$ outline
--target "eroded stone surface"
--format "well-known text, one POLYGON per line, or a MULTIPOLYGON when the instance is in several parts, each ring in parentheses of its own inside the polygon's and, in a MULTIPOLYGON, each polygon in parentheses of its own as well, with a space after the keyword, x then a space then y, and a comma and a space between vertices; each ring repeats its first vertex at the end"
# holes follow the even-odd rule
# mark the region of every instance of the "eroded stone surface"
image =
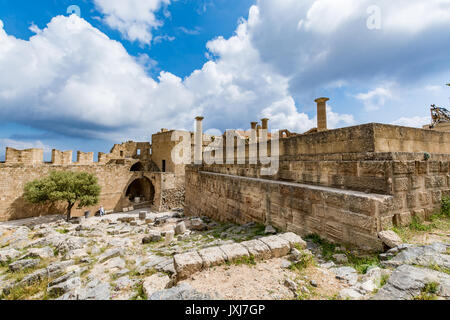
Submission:
POLYGON ((225 262, 227 257, 223 251, 218 247, 211 247, 209 248, 203 249, 199 251, 198 252, 203 261, 203 268, 207 268, 220 265, 224 263, 225 262))
POLYGON ((383 231, 378 234, 379 237, 384 244, 390 248, 393 248, 398 246, 402 244, 403 242, 399 236, 393 231, 391 230, 386 230, 388 231, 383 231))
POLYGON ((279 237, 289 242, 291 246, 291 248, 295 248, 293 247, 298 246, 302 249, 306 249, 307 245, 305 241, 299 236, 294 233, 290 232, 288 233, 278 234, 279 237))
POLYGON ((171 282, 171 280, 166 274, 158 273, 157 273, 145 279, 143 283, 143 289, 146 295, 149 297, 155 293, 155 292, 163 290, 167 288, 171 282))
POLYGON ((375 300, 411 300, 420 295, 425 286, 430 283, 439 283, 439 290, 438 295, 442 297, 449 298, 450 296, 450 275, 425 268, 420 268, 408 265, 402 265, 394 271, 387 284, 382 288, 378 292, 373 298, 375 300))
POLYGON ((251 255, 258 259, 264 260, 265 259, 270 259, 272 256, 272 252, 270 248, 263 242, 257 239, 253 240, 247 241, 241 243, 241 245, 245 247, 251 255))
POLYGON ((286 255, 290 252, 291 248, 291 247, 290 243, 286 240, 283 239, 278 236, 271 236, 267 237, 264 237, 260 239, 263 242, 269 247, 272 253, 272 256, 278 258, 278 257, 282 257, 286 255))
POLYGON ((425 266, 428 267, 436 265, 445 268, 450 269, 450 255, 446 254, 447 248, 450 248, 450 245, 436 243, 432 245, 422 246, 414 246, 408 247, 401 251, 393 258, 382 263, 386 266, 395 267, 400 266, 404 264, 425 266))
POLYGON ((239 259, 247 257, 249 257, 249 253, 248 251, 243 245, 239 244, 231 244, 227 245, 224 245, 219 247, 224 253, 226 257, 226 260, 232 262, 239 259))
POLYGON ((192 251, 194 252, 189 252, 181 254, 174 255, 174 266, 178 276, 181 279, 185 278, 201 270, 203 265, 203 261, 197 251, 192 251))

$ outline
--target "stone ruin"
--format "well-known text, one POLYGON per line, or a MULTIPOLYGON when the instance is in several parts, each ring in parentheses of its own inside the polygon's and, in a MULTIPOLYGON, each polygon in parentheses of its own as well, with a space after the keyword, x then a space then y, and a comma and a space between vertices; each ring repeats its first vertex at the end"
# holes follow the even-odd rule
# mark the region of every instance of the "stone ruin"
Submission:
POLYGON ((172 131, 163 130, 152 136, 152 144, 148 142, 135 142, 131 141, 121 144, 116 144, 108 154, 98 153, 98 161, 94 163, 94 153, 77 151, 77 162, 72 161, 73 151, 52 150, 51 162, 44 162, 43 149, 18 150, 11 148, 6 149, 5 161, 0 163, 0 221, 5 221, 60 213, 65 211, 57 206, 39 206, 28 204, 23 197, 24 187, 27 182, 47 176, 52 171, 65 170, 89 172, 96 175, 102 189, 99 206, 74 211, 74 216, 81 216, 86 211, 96 212, 102 204, 107 212, 126 212, 143 208, 150 208, 157 212, 183 207, 184 197, 184 166, 180 167, 171 161, 170 153, 173 147, 171 140, 172 131))
MULTIPOLYGON (((261 170, 264 166, 260 164, 250 164, 249 149, 261 147, 258 142, 253 147, 245 135, 245 164, 204 164, 187 166, 185 179, 186 197, 185 213, 194 216, 207 216, 217 220, 244 224, 252 221, 274 226, 284 231, 290 231, 300 235, 316 234, 332 242, 349 244, 370 251, 382 251, 383 245, 378 233, 394 226, 410 225, 413 216, 422 221, 440 210, 442 197, 450 195, 450 133, 443 130, 420 129, 373 123, 332 130, 327 130, 326 117, 326 98, 316 99, 318 111, 318 126, 304 134, 280 134, 279 147, 280 167, 277 174, 272 176, 261 176, 261 170)), ((263 119, 263 127, 267 128, 267 119, 263 119)), ((235 149, 235 163, 239 160, 235 149)))
MULTIPOLYGON (((377 234, 395 225, 407 225, 413 217, 424 220, 438 210, 442 197, 450 195, 450 133, 441 127, 434 130, 403 127, 373 123, 332 130, 328 130, 326 116, 326 98, 317 98, 318 126, 302 135, 281 129, 279 142, 280 164, 278 172, 272 176, 261 176, 262 164, 250 164, 249 149, 260 145, 252 146, 247 132, 237 132, 237 137, 244 140, 245 152, 245 164, 177 164, 172 161, 171 152, 178 142, 172 140, 172 134, 177 131, 164 129, 152 136, 152 142, 128 142, 114 146, 109 154, 99 153, 98 162, 94 162, 94 153, 77 152, 77 162, 72 162, 72 151, 53 150, 51 162, 44 162, 42 149, 17 150, 7 147, 5 162, 0 163, 0 221, 11 220, 62 212, 60 208, 52 206, 34 206, 27 204, 23 197, 23 189, 26 182, 46 176, 53 170, 87 171, 96 175, 102 188, 100 204, 109 212, 122 212, 148 207, 157 212, 184 207, 185 213, 192 216, 208 216, 218 220, 239 223, 258 222, 301 235, 315 233, 330 241, 355 245, 366 250, 382 250, 382 243, 377 234)), ((262 123, 251 122, 252 129, 268 129, 269 119, 262 119, 262 123)), ((92 207, 74 213, 79 216, 86 210, 94 212, 99 209, 92 207)), ((202 134, 200 141, 203 148, 208 137, 202 134)), ((197 158, 200 154, 193 149, 192 155, 197 158)), ((203 118, 198 117, 196 122, 201 125, 203 118)), ((187 134, 198 139, 199 135, 187 134)))

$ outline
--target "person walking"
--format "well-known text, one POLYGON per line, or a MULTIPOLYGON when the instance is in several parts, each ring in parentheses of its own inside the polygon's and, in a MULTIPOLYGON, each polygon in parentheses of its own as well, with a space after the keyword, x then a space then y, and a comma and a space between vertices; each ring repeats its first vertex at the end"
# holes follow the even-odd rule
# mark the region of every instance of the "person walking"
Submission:
POLYGON ((99 211, 100 213, 100 215, 101 217, 105 215, 105 211, 103 206, 101 206, 99 211))

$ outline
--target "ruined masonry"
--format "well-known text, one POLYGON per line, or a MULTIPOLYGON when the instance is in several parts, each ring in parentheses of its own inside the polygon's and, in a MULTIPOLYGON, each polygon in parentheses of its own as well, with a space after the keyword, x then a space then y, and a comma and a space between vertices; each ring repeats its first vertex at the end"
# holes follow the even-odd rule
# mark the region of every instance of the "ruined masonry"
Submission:
MULTIPOLYGON (((444 123, 433 129, 419 129, 372 123, 328 131, 326 115, 327 98, 319 98, 317 102, 318 126, 302 135, 281 129, 279 144, 279 171, 273 176, 261 176, 261 169, 265 167, 249 158, 250 149, 260 150, 260 142, 251 144, 251 133, 234 130, 236 137, 244 142, 245 154, 244 164, 207 164, 201 161, 201 153, 192 143, 201 141, 203 152, 212 137, 201 134, 163 129, 152 137, 152 142, 129 142, 114 146, 109 154, 98 153, 98 162, 94 162, 94 153, 77 152, 77 162, 72 162, 72 151, 65 152, 53 150, 51 163, 43 162, 43 150, 33 149, 23 151, 7 148, 5 162, 0 163, 0 221, 4 221, 64 212, 61 208, 49 206, 33 206, 26 203, 23 197, 24 186, 29 181, 47 176, 52 170, 85 171, 96 175, 102 188, 101 203, 108 212, 119 212, 151 207, 156 212, 184 207, 185 214, 193 216, 208 216, 217 220, 238 223, 258 222, 303 236, 314 233, 330 241, 355 245, 366 250, 381 250, 383 245, 377 234, 395 225, 407 225, 414 216, 421 220, 426 219, 439 209, 442 197, 450 195, 450 131, 444 123), (191 136, 192 163, 200 157, 200 164, 186 165, 173 163, 171 153, 178 142, 172 141, 172 133, 191 136)), ((253 121, 250 126, 260 132, 268 129, 269 119, 262 119, 261 125, 253 121)), ((197 117, 197 129, 201 131, 202 117, 197 117)), ((235 147, 235 163, 239 156, 238 143, 235 147)), ((268 150, 270 155, 272 141, 269 134, 268 150)), ((98 208, 84 209, 95 213, 98 208)), ((79 210, 75 215, 84 214, 79 210)))
MULTIPOLYGON (((171 160, 171 151, 176 143, 171 141, 173 131, 162 129, 159 133, 152 135, 152 145, 148 142, 128 142, 114 146, 109 154, 98 153, 98 162, 94 162, 94 153, 77 152, 77 161, 72 163, 72 151, 63 151, 53 150, 51 162, 43 162, 43 149, 16 150, 11 148, 6 149, 5 162, 0 162, 0 221, 5 221, 61 213, 64 209, 53 206, 38 206, 28 204, 23 197, 24 187, 27 182, 47 176, 52 171, 67 170, 88 172, 97 176, 102 190, 100 202, 107 212, 125 212, 145 208, 150 208, 157 212, 165 211, 177 208, 182 208, 184 200, 184 165, 176 165, 171 160)), ((93 207, 75 211, 73 216, 81 216, 88 209, 93 215, 100 207, 93 207)))
MULTIPOLYGON (((326 121, 326 98, 316 99, 318 111, 318 126, 305 134, 294 134, 286 130, 280 131, 279 151, 280 167, 275 176, 261 176, 261 164, 249 164, 248 150, 255 147, 246 139, 246 164, 192 165, 186 167, 186 200, 185 213, 194 216, 208 216, 214 219, 242 224, 252 221, 274 226, 284 231, 290 231, 302 236, 314 233, 332 242, 351 244, 368 251, 382 250, 382 243, 378 236, 379 232, 386 230, 395 225, 408 225, 413 217, 423 220, 440 211, 442 197, 450 195, 450 130, 446 131, 444 125, 437 126, 436 130, 411 128, 373 123, 328 131, 326 121)), ((262 129, 267 129, 267 119, 263 119, 262 129)), ((252 128, 257 128, 257 123, 252 123, 252 128)), ((270 140, 267 149, 271 151, 270 140)))

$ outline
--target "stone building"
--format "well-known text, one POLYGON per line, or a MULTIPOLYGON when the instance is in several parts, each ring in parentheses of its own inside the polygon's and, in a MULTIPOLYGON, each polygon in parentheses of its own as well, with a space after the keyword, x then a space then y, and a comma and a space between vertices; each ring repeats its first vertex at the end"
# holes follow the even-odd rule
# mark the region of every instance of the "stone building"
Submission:
MULTIPOLYGON (((439 211, 442 197, 450 195, 450 132, 396 126, 373 123, 328 131, 326 121, 326 97, 316 100, 318 107, 318 126, 305 134, 297 134, 281 131, 279 142, 279 171, 273 176, 261 176, 262 163, 250 164, 247 151, 253 146, 245 136, 246 159, 245 164, 204 164, 186 166, 186 199, 185 214, 199 216, 209 216, 219 220, 246 223, 252 221, 269 224, 286 231, 291 231, 303 236, 314 233, 333 242, 352 244, 367 250, 379 250, 383 247, 377 233, 396 225, 408 225, 413 217, 422 220, 439 211)), ((258 141, 253 148, 260 148, 258 141)), ((267 127, 267 118, 263 125, 267 127)), ((258 126, 252 122, 252 127, 258 126)))

